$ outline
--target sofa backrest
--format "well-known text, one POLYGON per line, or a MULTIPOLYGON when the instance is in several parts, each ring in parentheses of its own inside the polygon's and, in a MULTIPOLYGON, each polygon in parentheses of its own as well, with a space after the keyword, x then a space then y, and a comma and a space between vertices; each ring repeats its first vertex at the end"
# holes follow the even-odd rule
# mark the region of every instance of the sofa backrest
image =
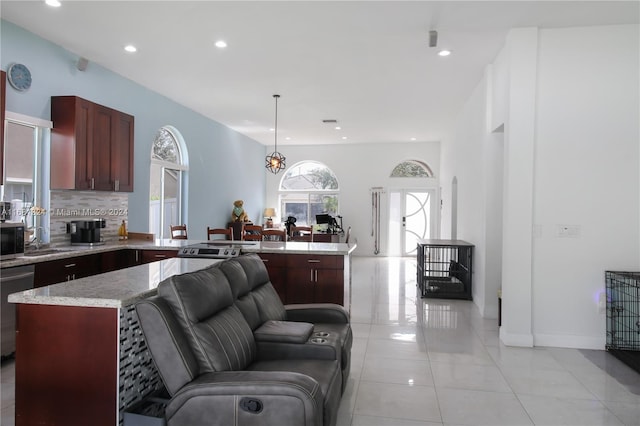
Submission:
POLYGON ((251 329, 254 330, 261 326, 263 322, 260 317, 260 313, 249 287, 247 276, 244 269, 239 262, 234 259, 230 259, 220 263, 219 267, 225 274, 229 282, 235 304, 239 309, 247 321, 251 329))
POLYGON ((151 353, 156 366, 168 392, 173 395, 180 389, 199 375, 199 364, 182 329, 168 304, 161 297, 155 296, 138 302, 135 307, 145 338, 146 343, 151 353))
POLYGON ((251 328, 240 311, 235 305, 229 282, 218 264, 198 271, 173 276, 161 282, 158 287, 158 295, 168 303, 182 329, 198 363, 200 373, 219 371, 241 370, 247 367, 256 358, 256 346, 251 328))
POLYGON ((234 258, 234 261, 240 264, 245 272, 250 293, 258 309, 258 313, 260 317, 260 324, 270 320, 277 321, 282 321, 286 319, 286 312, 281 300, 275 289, 270 281, 267 269, 262 260, 257 254, 249 254, 234 258))

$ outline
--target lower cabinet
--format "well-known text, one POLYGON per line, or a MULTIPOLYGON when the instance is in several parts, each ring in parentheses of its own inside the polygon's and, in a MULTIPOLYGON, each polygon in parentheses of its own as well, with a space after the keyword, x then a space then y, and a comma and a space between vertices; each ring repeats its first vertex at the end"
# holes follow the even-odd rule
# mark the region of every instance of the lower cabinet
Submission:
POLYGON ((287 262, 285 256, 279 254, 261 253, 259 255, 263 261, 267 269, 269 276, 271 282, 281 299, 283 303, 288 303, 286 296, 287 270, 286 269, 287 262))
POLYGON ((328 303, 345 304, 344 266, 344 256, 324 255, 289 254, 288 255, 260 253, 269 273, 270 279, 284 304, 307 303, 328 303))
POLYGON ((139 250, 140 254, 139 255, 140 263, 144 264, 162 260, 174 257, 177 257, 178 251, 177 249, 175 250, 139 250))
POLYGON ((76 256, 68 258, 48 261, 35 264, 34 287, 40 287, 117 270, 126 268, 140 264, 153 262, 177 256, 177 250, 147 250, 122 249, 106 252, 76 256))
POLYGON ((99 253, 49 261, 35 264, 34 286, 35 288, 94 275, 100 271, 102 253, 99 253))

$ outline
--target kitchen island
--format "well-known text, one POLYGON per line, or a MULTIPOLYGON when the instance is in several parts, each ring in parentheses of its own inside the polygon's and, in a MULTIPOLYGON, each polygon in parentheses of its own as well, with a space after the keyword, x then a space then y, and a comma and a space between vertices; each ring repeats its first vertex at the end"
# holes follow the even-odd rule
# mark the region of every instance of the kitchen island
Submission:
MULTIPOLYGON (((145 344, 134 307, 136 301, 155 294, 158 283, 170 276, 204 268, 221 260, 179 257, 145 264, 11 294, 8 301, 17 304, 16 359, 16 425, 46 424, 51 425, 122 425, 124 411, 163 387, 145 344)), ((266 262, 272 281, 281 282, 278 277, 271 277, 273 269, 284 276, 285 291, 329 286, 347 308, 350 300, 350 257, 356 245, 294 242, 260 242, 241 245, 241 253, 258 253, 266 262), (295 284, 286 266, 291 262, 298 263, 291 274, 304 270, 305 281, 295 284)), ((195 242, 186 240, 157 240, 153 242, 132 242, 97 248, 103 252, 129 249, 133 246, 146 250, 171 250, 175 256, 181 248, 195 242)), ((70 258, 84 255, 79 251, 56 253, 50 256, 70 258)), ((322 296, 323 291, 316 291, 311 297, 322 296)), ((22 265, 30 259, 19 259, 22 265)))
POLYGON ((174 258, 13 294, 9 296, 9 302, 17 304, 16 351, 16 426, 41 424, 66 426, 107 425, 112 426, 121 424, 123 411, 148 395, 161 389, 162 385, 143 338, 134 308, 135 302, 156 293, 157 285, 168 276, 199 270, 219 261, 208 259, 184 259, 174 258))

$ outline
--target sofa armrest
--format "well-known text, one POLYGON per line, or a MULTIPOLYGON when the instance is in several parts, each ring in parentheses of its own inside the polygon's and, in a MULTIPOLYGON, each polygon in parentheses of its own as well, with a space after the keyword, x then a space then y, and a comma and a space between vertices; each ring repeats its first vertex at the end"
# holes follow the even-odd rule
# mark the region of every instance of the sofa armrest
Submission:
POLYGON ((246 426, 257 424, 319 426, 323 425, 323 403, 324 397, 317 381, 306 375, 292 372, 272 371, 228 371, 203 374, 176 393, 166 409, 166 418, 169 425, 190 425, 225 426, 229 425, 246 426))
POLYGON ((293 304, 285 305, 286 319, 290 321, 302 321, 315 324, 324 323, 330 323, 349 324, 349 314, 343 306, 337 304, 325 303, 315 303, 313 304, 293 304))
POLYGON ((282 321, 268 320, 254 331, 254 335, 256 342, 270 342, 293 343, 304 343, 309 339, 314 328, 313 324, 302 322, 282 321))

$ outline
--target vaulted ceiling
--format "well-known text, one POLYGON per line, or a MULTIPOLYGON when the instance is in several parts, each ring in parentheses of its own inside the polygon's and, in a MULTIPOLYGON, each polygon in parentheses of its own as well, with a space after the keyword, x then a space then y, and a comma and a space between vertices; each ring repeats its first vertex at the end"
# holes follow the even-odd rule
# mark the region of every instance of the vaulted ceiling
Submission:
POLYGON ((88 60, 87 71, 98 64, 267 145, 273 144, 274 106, 273 94, 281 94, 278 106, 278 144, 310 144, 439 141, 451 133, 455 117, 481 79, 487 64, 491 63, 504 44, 509 28, 535 26, 543 28, 638 23, 639 2, 585 1, 267 1, 63 1, 59 8, 48 7, 43 1, 1 1, 1 18, 10 21, 88 60), (437 30, 437 47, 429 47, 429 34, 437 30), (126 53, 123 48, 130 43, 137 47, 137 53, 126 53), (213 44, 223 39, 228 47, 219 49, 213 44), (444 58, 437 54, 443 48, 453 52, 444 58), (337 124, 322 123, 328 119, 337 120, 337 124))

